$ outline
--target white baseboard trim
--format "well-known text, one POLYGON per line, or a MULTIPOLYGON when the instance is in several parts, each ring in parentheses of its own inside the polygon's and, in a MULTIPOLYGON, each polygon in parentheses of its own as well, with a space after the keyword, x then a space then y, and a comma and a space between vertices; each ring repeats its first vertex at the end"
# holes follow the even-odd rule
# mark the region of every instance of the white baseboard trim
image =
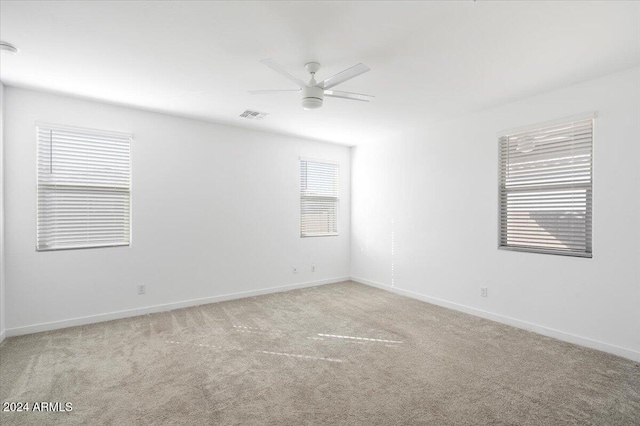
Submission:
POLYGON ((299 289, 340 282, 347 281, 351 278, 348 276, 280 286, 203 298, 150 306, 140 308, 82 317, 25 326, 6 329, 1 338, 11 337, 71 327, 120 319, 167 311, 200 305, 244 298, 292 290, 299 289))
POLYGON ((3 341, 4 341, 7 336, 6 335, 6 330, 2 330, 0 333, 0 343, 1 345, 3 341))
POLYGON ((509 317, 497 314, 460 304, 428 296, 407 290, 402 289, 359 277, 351 276, 352 281, 384 290, 404 296, 473 315, 508 325, 574 344, 617 355, 640 363, 640 352, 610 344, 575 335, 558 330, 546 327, 509 317))

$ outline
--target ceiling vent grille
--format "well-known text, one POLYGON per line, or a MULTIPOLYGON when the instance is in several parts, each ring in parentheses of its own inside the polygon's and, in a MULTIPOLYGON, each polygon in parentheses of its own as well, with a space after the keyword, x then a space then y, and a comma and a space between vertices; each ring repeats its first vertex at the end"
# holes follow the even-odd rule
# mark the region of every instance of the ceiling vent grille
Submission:
POLYGON ((267 116, 269 114, 267 113, 250 110, 246 110, 241 114, 240 113, 239 117, 248 119, 253 120, 260 120, 267 116))

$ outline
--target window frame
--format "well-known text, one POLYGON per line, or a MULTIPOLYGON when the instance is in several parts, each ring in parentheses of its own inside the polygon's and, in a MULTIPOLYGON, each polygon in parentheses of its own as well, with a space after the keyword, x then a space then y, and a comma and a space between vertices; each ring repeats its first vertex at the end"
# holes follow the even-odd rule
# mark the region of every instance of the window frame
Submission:
POLYGON ((497 195, 498 199, 497 224, 497 247, 499 250, 564 256, 569 257, 586 258, 588 259, 593 258, 593 209, 594 164, 596 133, 596 124, 597 112, 589 112, 568 117, 511 129, 501 131, 497 133, 498 145, 498 152, 497 195), (507 137, 520 133, 536 131, 551 127, 583 121, 591 120, 591 145, 590 168, 589 194, 587 198, 590 203, 590 209, 589 228, 588 237, 585 232, 586 247, 584 252, 573 250, 563 250, 559 249, 525 246, 503 245, 503 232, 502 227, 503 205, 501 197, 503 192, 502 183, 502 144, 501 139, 507 137))
POLYGON ((336 161, 314 158, 300 157, 298 162, 299 196, 299 222, 300 238, 332 237, 339 236, 340 234, 339 230, 340 204, 340 164, 336 161), (335 198, 335 208, 336 212, 335 219, 336 224, 335 226, 336 232, 316 233, 311 234, 307 233, 303 233, 303 216, 302 209, 303 193, 301 176, 302 176, 302 162, 331 165, 336 167, 336 197, 324 197, 327 198, 335 198))
POLYGON ((36 239, 35 246, 36 252, 49 252, 106 248, 121 247, 128 247, 132 245, 133 227, 133 209, 132 205, 133 179, 133 169, 132 146, 135 136, 131 133, 89 128, 68 125, 54 124, 46 122, 36 121, 35 126, 36 161, 35 203, 36 239), (40 223, 39 219, 40 183, 39 172, 40 164, 39 159, 40 149, 39 132, 41 128, 63 131, 76 132, 84 132, 88 134, 118 138, 123 138, 128 140, 128 154, 129 160, 128 177, 129 181, 127 198, 128 202, 128 233, 126 241, 114 243, 102 243, 86 245, 81 245, 65 247, 53 247, 47 248, 39 246, 39 241, 40 223))

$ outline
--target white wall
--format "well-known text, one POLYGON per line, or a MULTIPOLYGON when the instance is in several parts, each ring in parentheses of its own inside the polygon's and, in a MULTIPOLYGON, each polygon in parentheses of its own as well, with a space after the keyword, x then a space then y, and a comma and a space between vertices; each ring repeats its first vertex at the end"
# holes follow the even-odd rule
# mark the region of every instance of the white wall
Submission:
POLYGON ((141 308, 197 299, 247 292, 259 292, 272 287, 339 280, 349 276, 350 206, 350 149, 345 147, 237 128, 7 87, 5 91, 6 275, 6 323, 8 335, 145 312, 141 308), (134 133, 132 156, 132 246, 126 247, 46 252, 36 252, 36 158, 35 121, 134 133), (340 236, 300 239, 299 234, 299 161, 300 156, 337 161, 341 166, 340 236), (147 285, 147 295, 137 296, 136 287, 140 282, 147 285), (118 312, 128 312, 75 321, 66 320, 118 312), (291 266, 297 266, 300 272, 294 276, 291 266), (311 263, 316 265, 316 273, 310 271, 311 263))
POLYGON ((405 138, 382 145, 362 146, 352 149, 352 275, 361 282, 395 287, 395 291, 632 358, 640 359, 640 67, 478 113, 428 129, 406 129, 405 138), (596 110, 594 172, 593 259, 575 258, 498 250, 498 152, 497 131, 547 121, 596 110), (479 286, 488 286, 489 297, 479 297, 479 286))
POLYGON ((350 153, 348 148, 12 88, 4 90, 5 212, 5 290, 7 303, 3 311, 8 335, 144 312, 147 307, 192 300, 245 292, 259 292, 271 287, 338 280, 350 274, 358 280, 374 285, 393 286, 394 291, 640 360, 640 175, 640 67, 478 113, 428 129, 405 129, 405 138, 352 149, 352 233, 349 228, 350 153), (596 110, 593 259, 584 259, 497 250, 497 131, 555 119, 596 110), (132 247, 36 253, 35 248, 35 120, 133 133, 133 242, 132 247), (341 237, 299 239, 298 235, 298 161, 300 156, 330 159, 341 163, 341 237), (147 294, 139 297, 134 286, 147 283, 147 294), (489 287, 489 298, 478 297, 480 285, 489 287), (315 274, 308 271, 312 262, 318 266, 315 274), (298 275, 291 274, 293 264, 301 269, 298 275))
POLYGON ((0 343, 4 340, 5 336, 5 273, 4 236, 4 164, 4 106, 4 85, 0 82, 0 343))

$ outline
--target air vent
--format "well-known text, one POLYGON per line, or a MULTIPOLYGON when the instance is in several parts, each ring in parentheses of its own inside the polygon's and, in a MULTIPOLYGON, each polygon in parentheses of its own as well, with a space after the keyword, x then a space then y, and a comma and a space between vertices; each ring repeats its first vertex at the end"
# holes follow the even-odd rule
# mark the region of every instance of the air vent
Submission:
POLYGON ((267 113, 250 110, 246 110, 241 114, 240 113, 239 117, 248 119, 253 120, 260 120, 267 116, 269 114, 267 113))
POLYGON ((15 46, 10 43, 4 41, 0 41, 0 51, 9 53, 14 54, 16 54, 20 51, 15 46))

